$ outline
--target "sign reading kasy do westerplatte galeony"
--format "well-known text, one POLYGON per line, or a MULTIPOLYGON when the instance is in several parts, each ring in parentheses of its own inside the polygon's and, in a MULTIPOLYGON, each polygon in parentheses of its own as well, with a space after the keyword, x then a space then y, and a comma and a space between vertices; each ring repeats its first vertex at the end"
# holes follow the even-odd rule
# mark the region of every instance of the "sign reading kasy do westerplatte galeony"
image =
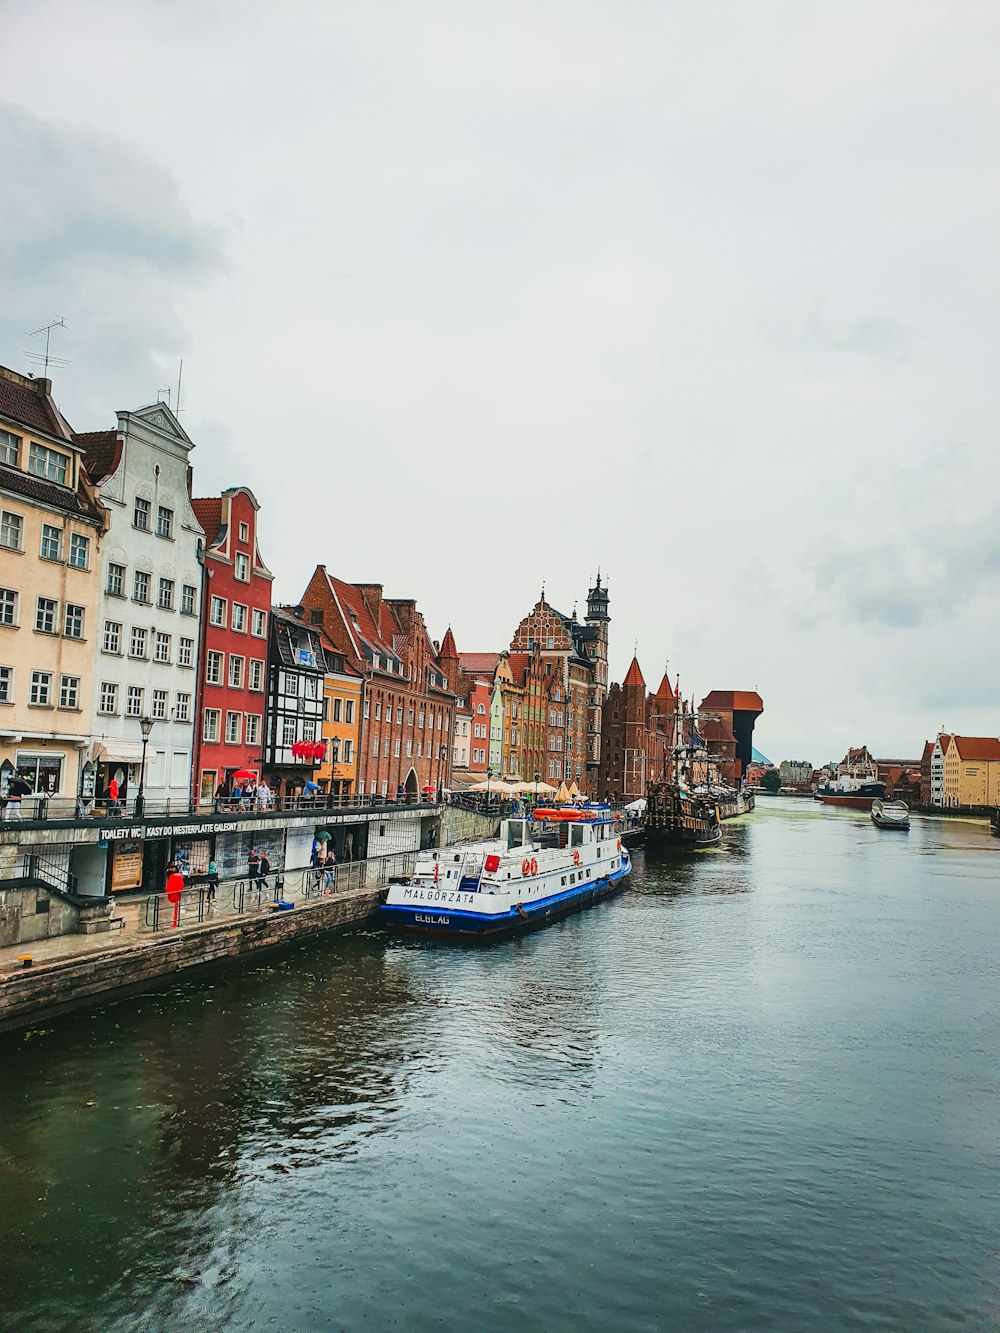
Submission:
MULTIPOLYGON (((225 832, 242 831, 243 825, 230 820, 215 822, 136 824, 117 824, 99 827, 99 837, 101 841, 115 842, 174 836, 187 836, 225 832)), ((253 826, 249 826, 248 831, 252 831, 253 826)))

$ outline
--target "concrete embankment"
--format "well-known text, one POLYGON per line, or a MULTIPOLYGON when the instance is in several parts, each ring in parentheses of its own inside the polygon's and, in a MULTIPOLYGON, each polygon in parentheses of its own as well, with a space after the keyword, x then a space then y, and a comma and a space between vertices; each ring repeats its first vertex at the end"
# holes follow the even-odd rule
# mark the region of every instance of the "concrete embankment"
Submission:
POLYGON ((118 945, 88 948, 85 952, 50 957, 22 970, 6 971, 0 980, 0 1031, 45 1020, 63 1011, 144 986, 168 976, 213 963, 249 957, 261 951, 324 933, 341 931, 370 922, 387 893, 385 887, 357 889, 303 904, 290 911, 231 918, 175 933, 168 932, 118 945))

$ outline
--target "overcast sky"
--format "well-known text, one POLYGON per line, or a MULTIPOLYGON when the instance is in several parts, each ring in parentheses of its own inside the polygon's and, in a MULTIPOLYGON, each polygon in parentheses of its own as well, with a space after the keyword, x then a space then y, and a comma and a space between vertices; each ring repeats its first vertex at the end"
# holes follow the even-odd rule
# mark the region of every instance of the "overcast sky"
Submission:
POLYGON ((914 756, 939 726, 997 735, 998 592, 1000 120, 1000 4, 907 0, 461 3, 0 0, 5 56, 0 118, 6 181, 0 228, 0 363, 27 370, 25 332, 59 315, 70 324, 53 349, 71 362, 54 373, 58 402, 78 431, 113 426, 115 410, 148 404, 184 369, 183 424, 195 443, 196 494, 246 482, 263 505, 263 551, 281 600, 295 601, 319 560, 347 580, 382 581, 388 596, 415 596, 436 639, 451 622, 460 650, 501 649, 545 582, 550 602, 569 613, 600 565, 611 587, 612 677, 623 676, 634 646, 653 689, 668 658, 684 689, 757 688, 766 701, 756 740, 767 755, 824 761, 864 742, 881 755, 914 756))

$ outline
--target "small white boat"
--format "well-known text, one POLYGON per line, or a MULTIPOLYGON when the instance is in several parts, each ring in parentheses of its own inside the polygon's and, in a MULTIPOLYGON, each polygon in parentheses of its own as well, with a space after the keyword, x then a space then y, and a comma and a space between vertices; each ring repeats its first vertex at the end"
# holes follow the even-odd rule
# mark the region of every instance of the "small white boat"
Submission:
POLYGON ((876 799, 872 804, 870 815, 873 822, 878 828, 907 830, 909 826, 909 810, 905 802, 876 799))

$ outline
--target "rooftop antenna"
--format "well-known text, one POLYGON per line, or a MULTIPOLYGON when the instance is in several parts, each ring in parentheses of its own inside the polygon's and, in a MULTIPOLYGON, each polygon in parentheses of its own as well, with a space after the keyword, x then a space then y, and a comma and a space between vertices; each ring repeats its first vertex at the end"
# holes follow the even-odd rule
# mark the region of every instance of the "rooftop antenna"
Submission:
POLYGON ((175 415, 179 417, 182 410, 181 405, 181 395, 183 364, 183 358, 180 358, 177 385, 175 415))
POLYGON ((157 392, 157 402, 162 404, 165 400, 167 406, 171 407, 171 389, 169 385, 167 387, 159 389, 157 392), (165 393, 166 398, 162 397, 165 393))
POLYGON ((35 364, 44 364, 44 377, 48 378, 49 365, 64 366, 70 363, 67 359, 52 356, 50 352, 51 331, 56 328, 67 328, 64 316, 30 332, 25 336, 38 336, 45 332, 45 354, 35 352, 25 351, 24 355, 35 364))

